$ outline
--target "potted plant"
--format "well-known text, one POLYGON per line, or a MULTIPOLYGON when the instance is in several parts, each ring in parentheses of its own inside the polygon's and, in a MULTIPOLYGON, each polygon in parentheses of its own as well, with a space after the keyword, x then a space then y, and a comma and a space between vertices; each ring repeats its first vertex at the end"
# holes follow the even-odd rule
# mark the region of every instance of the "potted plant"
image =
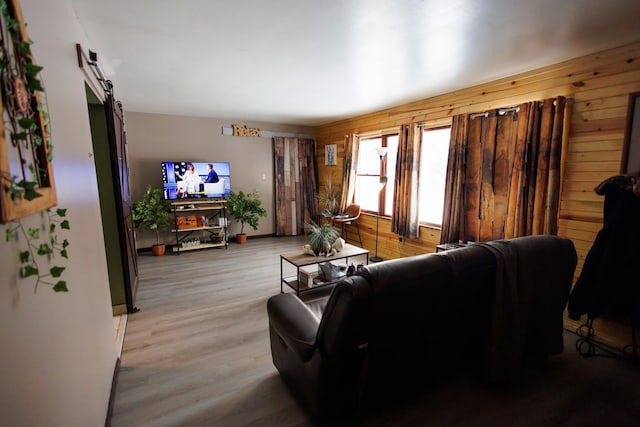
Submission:
POLYGON ((235 192, 231 192, 227 199, 227 208, 230 216, 234 219, 240 222, 241 226, 240 232, 236 236, 236 241, 241 244, 246 242, 247 235, 243 232, 245 223, 251 226, 254 230, 258 230, 259 217, 267 217, 267 212, 261 205, 261 201, 257 189, 255 189, 250 193, 244 193, 243 191, 235 192))
POLYGON ((326 177, 324 186, 320 190, 317 196, 320 211, 327 211, 327 213, 336 214, 338 211, 340 202, 341 194, 341 190, 339 186, 335 186, 332 182, 331 177, 326 177))
POLYGON ((160 230, 165 230, 169 228, 169 221, 170 207, 168 203, 164 198, 163 191, 159 188, 149 185, 144 193, 143 198, 134 204, 132 213, 133 223, 136 228, 143 228, 155 231, 156 235, 156 244, 152 245, 152 253, 157 256, 165 254, 165 244, 160 242, 160 230))
POLYGON ((315 255, 325 254, 329 253, 334 243, 340 236, 334 227, 327 223, 320 225, 312 222, 308 224, 310 235, 309 244, 315 255))

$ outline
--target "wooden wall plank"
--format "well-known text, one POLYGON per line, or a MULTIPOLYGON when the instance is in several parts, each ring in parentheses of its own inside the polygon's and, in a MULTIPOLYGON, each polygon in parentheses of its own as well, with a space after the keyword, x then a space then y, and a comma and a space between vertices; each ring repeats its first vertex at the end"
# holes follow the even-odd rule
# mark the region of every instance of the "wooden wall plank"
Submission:
POLYGON ((570 164, 566 164, 566 173, 568 177, 571 174, 577 172, 598 171, 602 170, 613 171, 617 171, 619 168, 619 161, 604 161, 600 162, 575 162, 570 164))
MULTIPOLYGON (((569 136, 564 159, 565 163, 559 215, 559 235, 572 239, 579 256, 576 278, 581 270, 584 260, 602 223, 604 199, 592 191, 602 180, 619 173, 625 132, 628 95, 640 91, 640 41, 632 44, 584 56, 550 66, 501 79, 485 84, 463 89, 364 115, 323 125, 316 129, 318 159, 324 159, 324 144, 339 144, 339 157, 338 166, 326 167, 319 162, 320 183, 324 174, 330 173, 334 183, 339 185, 342 168, 342 145, 346 134, 380 130, 407 123, 427 121, 442 122, 457 114, 479 112, 491 109, 516 105, 524 102, 559 96, 572 97, 574 101, 569 136)), ((421 238, 402 241, 389 230, 389 220, 381 218, 378 246, 380 256, 386 259, 434 251, 440 237, 439 229, 421 227, 421 238)), ((366 230, 363 236, 365 247, 371 250, 375 247, 375 217, 362 215, 360 228, 366 230)))
MULTIPOLYGON (((339 148, 339 165, 331 167, 319 167, 320 175, 331 172, 335 184, 340 182, 343 135, 391 127, 417 120, 442 120, 463 111, 471 112, 480 111, 485 108, 496 108, 539 98, 543 94, 554 96, 562 94, 574 97, 574 108, 572 118, 572 129, 567 149, 565 176, 566 187, 561 194, 567 203, 560 204, 565 217, 584 217, 590 220, 601 216, 602 203, 584 187, 594 187, 602 180, 618 172, 623 140, 627 98, 629 93, 640 89, 640 42, 578 58, 562 63, 466 89, 321 126, 317 129, 318 159, 323 158, 323 146, 328 143, 337 143, 339 148), (578 182, 584 182, 584 186, 578 189, 573 185, 578 182)), ((438 240, 431 235, 431 240, 438 240)))
POLYGON ((596 162, 600 161, 611 162, 617 161, 619 164, 621 159, 621 151, 589 152, 582 152, 576 153, 571 151, 571 148, 568 148, 567 153, 566 159, 567 163, 576 162, 596 162))
POLYGON ((574 103, 573 110, 573 114, 578 114, 587 111, 594 111, 606 109, 613 109, 621 107, 627 108, 628 99, 627 96, 618 95, 620 96, 613 96, 591 100, 587 100, 580 102, 574 103))

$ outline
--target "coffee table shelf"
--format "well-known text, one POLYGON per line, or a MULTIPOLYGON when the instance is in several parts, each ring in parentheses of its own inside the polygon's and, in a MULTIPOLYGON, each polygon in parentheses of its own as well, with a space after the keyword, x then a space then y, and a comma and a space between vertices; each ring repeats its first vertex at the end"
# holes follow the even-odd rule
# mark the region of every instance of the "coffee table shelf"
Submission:
POLYGON ((336 283, 343 277, 333 281, 314 281, 315 285, 311 288, 306 284, 301 284, 299 280, 301 267, 317 265, 327 262, 342 261, 348 265, 349 258, 361 256, 365 256, 365 264, 368 264, 369 254, 368 250, 349 244, 345 244, 343 250, 334 255, 329 257, 308 255, 298 251, 279 255, 281 259, 280 265, 281 289, 281 293, 284 292, 284 285, 286 285, 295 291, 298 296, 303 292, 307 290, 336 283), (295 268, 295 276, 284 276, 284 268, 286 262, 295 268))

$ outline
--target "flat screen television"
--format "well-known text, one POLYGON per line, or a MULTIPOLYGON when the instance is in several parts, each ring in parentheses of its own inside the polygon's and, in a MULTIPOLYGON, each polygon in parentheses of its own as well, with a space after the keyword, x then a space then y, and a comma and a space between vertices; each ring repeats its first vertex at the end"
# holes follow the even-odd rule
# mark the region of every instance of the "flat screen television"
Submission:
POLYGON ((192 198, 223 198, 228 196, 231 190, 230 181, 230 166, 228 162, 161 162, 162 170, 163 190, 165 199, 170 200, 176 200, 192 198))

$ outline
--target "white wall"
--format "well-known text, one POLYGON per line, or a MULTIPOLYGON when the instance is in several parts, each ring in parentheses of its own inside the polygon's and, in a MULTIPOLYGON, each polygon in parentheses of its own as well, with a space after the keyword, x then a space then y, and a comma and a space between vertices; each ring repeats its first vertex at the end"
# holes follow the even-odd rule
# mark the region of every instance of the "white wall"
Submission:
MULTIPOLYGON (((0 340, 2 347, 0 354, 0 426, 95 426, 104 425, 116 356, 108 282, 91 140, 84 84, 85 78, 77 63, 75 43, 88 44, 67 0, 20 0, 36 62, 45 68, 41 74, 46 89, 54 149, 54 170, 59 206, 67 208, 71 231, 58 233, 70 241, 69 260, 56 260, 68 267, 63 275, 71 292, 56 294, 45 285, 34 292, 33 281, 17 279, 17 245, 4 242, 4 226, 0 225, 0 278, 0 340)), ((34 215, 24 220, 26 224, 38 226, 40 215, 34 215)))
MULTIPOLYGON (((162 186, 160 162, 165 161, 230 161, 231 185, 233 191, 250 191, 254 188, 258 189, 263 205, 267 211, 267 218, 261 218, 257 232, 245 224, 245 231, 249 235, 266 235, 275 233, 275 218, 273 151, 271 138, 257 137, 238 137, 222 135, 222 128, 236 124, 269 131, 314 135, 313 128, 279 124, 252 122, 237 120, 188 117, 134 112, 128 112, 124 105, 133 200, 139 200, 147 185, 162 186)), ((137 231, 137 248, 148 247, 155 242, 155 237, 147 232, 137 231)), ((164 243, 172 243, 173 235, 164 233, 164 243)), ((230 234, 239 233, 239 224, 232 224, 230 234)))

